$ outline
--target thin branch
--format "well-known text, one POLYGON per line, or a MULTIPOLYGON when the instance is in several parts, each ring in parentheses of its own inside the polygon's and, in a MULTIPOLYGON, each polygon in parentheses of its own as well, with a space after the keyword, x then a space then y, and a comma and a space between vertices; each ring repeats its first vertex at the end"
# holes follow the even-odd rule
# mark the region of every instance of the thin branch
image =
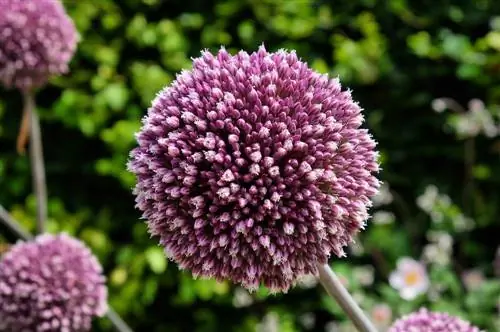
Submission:
POLYGON ((319 280, 330 296, 333 297, 351 320, 359 332, 377 332, 377 330, 352 297, 344 287, 339 279, 327 263, 318 265, 319 276, 319 280))
MULTIPOLYGON (((34 239, 32 235, 21 227, 19 223, 14 219, 2 205, 0 205, 0 223, 5 225, 10 231, 23 240, 29 240, 34 239)), ((111 321, 115 328, 117 332, 134 332, 121 317, 110 307, 109 307, 106 314, 107 318, 111 321)))
POLYGON ((30 143, 30 157, 33 186, 34 192, 36 196, 37 206, 37 232, 42 234, 45 230, 45 225, 47 217, 47 195, 45 169, 44 163, 43 148, 39 118, 36 111, 36 107, 34 97, 32 92, 23 92, 25 112, 29 115, 31 128, 30 134, 31 138, 30 143))
POLYGON ((0 220, 10 231, 23 240, 29 240, 33 238, 33 236, 28 232, 21 227, 17 221, 13 219, 5 208, 1 205, 0 206, 0 220))

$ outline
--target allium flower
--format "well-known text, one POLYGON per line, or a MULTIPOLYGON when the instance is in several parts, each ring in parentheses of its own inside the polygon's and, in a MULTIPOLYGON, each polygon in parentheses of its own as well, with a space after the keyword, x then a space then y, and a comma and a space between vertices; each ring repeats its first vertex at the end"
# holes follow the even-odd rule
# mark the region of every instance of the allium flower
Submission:
POLYGON ((101 266, 88 248, 79 241, 64 234, 58 235, 40 235, 32 241, 18 243, 0 258, 0 331, 90 331, 92 316, 102 316, 107 311, 107 292, 101 266))
POLYGON ((480 332, 479 328, 472 325, 468 322, 456 317, 448 315, 447 313, 431 312, 424 308, 423 308, 418 311, 405 316, 396 321, 390 328, 388 332, 468 332, 480 332))
POLYGON ((28 90, 43 86, 51 75, 67 72, 68 64, 75 52, 78 36, 74 24, 68 16, 59 0, 0 0, 0 80, 6 87, 14 87, 24 90, 28 90))
POLYGON ((352 100, 350 92, 341 90, 339 81, 314 72, 292 52, 282 51, 268 53, 263 46, 251 55, 242 51, 233 57, 222 48, 216 56, 206 51, 194 61, 193 69, 180 74, 173 84, 159 93, 143 122, 143 126, 137 137, 139 146, 132 151, 129 169, 136 174, 138 182, 135 190, 137 206, 148 221, 149 233, 159 237, 168 257, 197 276, 229 279, 253 290, 261 283, 276 291, 286 291, 302 274, 317 273, 317 263, 325 264, 331 253, 344 256, 343 248, 365 224, 370 198, 376 193, 379 183, 373 173, 378 171, 374 141, 365 129, 360 129, 363 119, 360 107, 352 100))
POLYGON ((402 298, 406 300, 410 300, 426 292, 430 285, 430 283, 425 266, 421 263, 412 259, 412 258, 405 257, 398 260, 397 268, 389 277, 389 281, 391 286, 399 291, 402 298))

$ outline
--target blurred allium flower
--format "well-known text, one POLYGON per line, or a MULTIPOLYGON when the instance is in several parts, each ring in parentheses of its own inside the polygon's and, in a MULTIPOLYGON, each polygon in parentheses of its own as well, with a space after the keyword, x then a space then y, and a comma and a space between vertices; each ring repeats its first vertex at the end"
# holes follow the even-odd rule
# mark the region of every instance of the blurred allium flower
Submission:
POLYGON ((451 316, 446 313, 431 312, 424 308, 423 308, 418 311, 402 317, 391 326, 388 332, 464 332, 480 332, 480 329, 457 317, 451 316))
POLYGON ((68 16, 59 0, 0 0, 0 80, 6 87, 14 87, 24 90, 28 90, 43 86, 51 75, 67 72, 68 63, 75 52, 78 36, 72 21, 68 16))
POLYGON ((372 321, 378 328, 382 329, 386 329, 390 324, 392 320, 392 309, 386 304, 377 304, 372 308, 371 313, 371 317, 372 321))
POLYGON ((430 283, 425 266, 419 262, 407 257, 403 257, 398 260, 397 265, 397 269, 390 274, 389 278, 389 282, 392 287, 399 291, 401 297, 406 300, 410 300, 413 299, 419 295, 425 293, 429 287, 430 283))
POLYGON ((273 290, 287 291, 302 274, 317 273, 317 263, 325 264, 332 253, 338 256, 344 256, 344 248, 357 232, 364 227, 371 196, 376 193, 379 183, 373 173, 378 171, 374 142, 366 130, 359 128, 363 121, 360 107, 352 100, 350 92, 341 90, 339 81, 314 72, 292 52, 280 51, 269 54, 262 45, 258 51, 250 55, 242 51, 233 57, 222 48, 216 56, 206 51, 194 61, 193 70, 181 73, 174 83, 160 92, 149 111, 137 136, 139 147, 132 151, 129 169, 137 175, 136 202, 148 224, 150 233, 159 237, 167 255, 183 268, 190 269, 195 276, 226 278, 254 290, 261 282, 273 290))
POLYGON ((79 241, 64 234, 58 235, 41 235, 29 242, 20 242, 13 246, 0 260, 0 331, 90 331, 92 316, 102 316, 107 311, 107 292, 101 266, 88 248, 79 241))

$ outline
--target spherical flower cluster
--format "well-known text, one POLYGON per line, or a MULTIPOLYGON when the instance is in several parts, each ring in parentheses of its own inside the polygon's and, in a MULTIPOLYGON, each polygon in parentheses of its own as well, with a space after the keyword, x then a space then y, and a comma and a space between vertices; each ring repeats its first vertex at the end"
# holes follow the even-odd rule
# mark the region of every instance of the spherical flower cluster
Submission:
POLYGON ((251 54, 241 51, 235 56, 222 49, 215 55, 205 52, 194 61, 192 70, 182 72, 172 84, 159 93, 143 122, 143 126, 137 135, 138 147, 132 151, 129 169, 138 177, 135 191, 137 206, 147 220, 150 233, 159 237, 168 257, 197 276, 231 280, 253 290, 261 284, 275 291, 286 291, 303 275, 317 273, 317 263, 324 264, 332 253, 338 256, 344 256, 343 247, 350 243, 354 234, 364 227, 371 198, 377 191, 380 183, 373 174, 378 171, 376 144, 366 130, 359 128, 363 121, 360 107, 352 99, 349 91, 342 91, 339 81, 314 72, 292 52, 282 51, 269 54, 263 46, 251 54))
POLYGON ((431 312, 424 308, 423 308, 418 311, 405 316, 396 321, 390 328, 388 332, 467 332, 480 332, 480 329, 457 317, 451 316, 445 313, 431 312))
POLYGON ((107 291, 101 266, 87 247, 79 241, 64 234, 58 235, 41 235, 29 242, 22 242, 15 245, 0 258, 0 331, 34 331, 38 332, 61 331, 90 331, 92 316, 102 316, 107 310, 107 291))
POLYGON ((24 90, 28 90, 43 86, 51 75, 65 73, 68 68, 68 63, 75 52, 78 36, 72 21, 68 16, 59 0, 0 0, 0 81, 7 87, 14 87, 24 90))

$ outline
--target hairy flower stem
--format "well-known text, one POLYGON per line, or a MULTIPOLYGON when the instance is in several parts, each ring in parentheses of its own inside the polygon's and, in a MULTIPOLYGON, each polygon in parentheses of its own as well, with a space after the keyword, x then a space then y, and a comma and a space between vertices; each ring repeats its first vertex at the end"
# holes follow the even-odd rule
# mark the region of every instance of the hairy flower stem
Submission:
POLYGON ((341 283, 339 279, 327 263, 322 265, 318 265, 319 276, 319 280, 330 296, 334 298, 356 327, 361 332, 377 332, 377 330, 341 283))
MULTIPOLYGON (((1 204, 0 207, 0 223, 5 225, 8 229, 18 237, 23 240, 28 241, 34 238, 33 237, 32 234, 23 229, 19 224, 8 212, 1 204)), ((111 321, 115 328, 116 332, 134 332, 121 317, 110 307, 109 307, 106 314, 107 318, 111 321)))
POLYGON ((47 217, 47 195, 45 171, 40 123, 36 110, 35 100, 32 92, 23 92, 24 104, 24 109, 25 115, 29 117, 30 121, 30 157, 33 187, 37 203, 37 232, 42 234, 45 230, 45 224, 47 217))

